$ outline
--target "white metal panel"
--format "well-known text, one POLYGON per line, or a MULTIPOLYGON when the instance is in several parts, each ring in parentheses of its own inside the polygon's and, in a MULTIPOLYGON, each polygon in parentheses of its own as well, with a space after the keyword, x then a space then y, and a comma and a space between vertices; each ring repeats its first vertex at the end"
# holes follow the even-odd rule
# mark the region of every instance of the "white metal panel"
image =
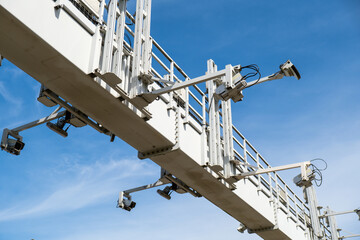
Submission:
POLYGON ((67 13, 61 9, 56 10, 54 7, 55 3, 51 1, 38 0, 24 1, 19 0, 15 1, 0 0, 0 4, 15 16, 37 35, 41 36, 41 38, 49 44, 84 72, 88 72, 88 67, 91 49, 91 35, 67 13))

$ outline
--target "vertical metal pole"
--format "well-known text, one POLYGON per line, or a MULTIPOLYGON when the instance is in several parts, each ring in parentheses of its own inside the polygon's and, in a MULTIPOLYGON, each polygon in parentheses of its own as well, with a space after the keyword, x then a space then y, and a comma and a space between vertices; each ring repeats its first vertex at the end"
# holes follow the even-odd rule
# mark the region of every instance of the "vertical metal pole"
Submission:
MULTIPOLYGON (((186 87, 185 90, 185 115, 184 124, 186 124, 190 121, 188 119, 189 113, 189 87, 186 87)), ((186 78, 185 81, 187 81, 190 79, 186 78)))
MULTIPOLYGON (((247 152, 246 148, 247 142, 245 138, 243 140, 243 148, 244 156, 244 160, 246 164, 248 163, 247 158, 247 152)), ((245 164, 244 168, 244 172, 248 172, 248 168, 245 164)))
POLYGON ((112 70, 112 65, 113 47, 115 28, 117 4, 117 0, 111 0, 109 4, 108 12, 107 25, 104 47, 103 55, 102 70, 104 72, 111 72, 112 70))
POLYGON ((202 95, 202 131, 201 136, 202 154, 202 166, 204 166, 208 163, 207 158, 207 139, 206 122, 206 96, 204 95, 202 95))
MULTIPOLYGON (((175 62, 171 61, 170 66, 170 77, 169 81, 173 82, 174 80, 174 63, 175 62)), ((173 107, 174 100, 173 99, 173 94, 174 94, 172 90, 169 94, 169 102, 167 108, 168 109, 172 109, 173 107)))
MULTIPOLYGON (((261 191, 261 176, 259 173, 257 176, 258 183, 257 190, 260 191, 261 191)), ((257 168, 260 169, 259 155, 257 152, 256 155, 257 168)))
MULTIPOLYGON (((335 216, 327 216, 327 221, 330 227, 331 236, 331 240, 338 240, 339 238, 338 229, 336 221, 335 216)), ((328 207, 327 207, 324 212, 324 214, 330 214, 334 212, 328 207)))
MULTIPOLYGON (((124 38, 125 30, 126 10, 126 4, 127 0, 120 0, 119 2, 119 6, 120 14, 117 21, 116 38, 117 46, 117 50, 114 61, 114 72, 117 76, 121 78, 121 74, 123 71, 123 52, 124 38)), ((124 82, 125 78, 121 80, 124 82)))
POLYGON ((322 238, 323 234, 322 235, 321 229, 318 212, 318 208, 317 210, 318 204, 316 194, 314 187, 310 182, 310 185, 303 188, 306 188, 304 189, 308 203, 310 212, 310 216, 311 224, 314 234, 314 240, 318 240, 322 238))
POLYGON ((289 201, 288 188, 287 184, 284 185, 286 202, 287 214, 287 218, 290 218, 290 205, 289 201))
POLYGON ((130 72, 131 56, 132 55, 128 55, 128 57, 127 55, 125 59, 124 70, 124 75, 123 88, 128 94, 129 92, 129 85, 131 77, 130 72))
POLYGON ((273 193, 272 180, 271 173, 268 173, 269 184, 270 194, 270 201, 273 201, 274 197, 273 198, 273 193))
POLYGON ((144 27, 143 31, 144 41, 142 51, 142 59, 143 73, 146 74, 150 74, 151 70, 151 60, 152 54, 151 56, 152 48, 152 41, 150 35, 151 15, 151 6, 152 0, 145 0, 144 13, 145 11, 144 23, 144 27))
POLYGON ((299 218, 297 203, 297 200, 296 195, 293 191, 294 206, 296 218, 296 223, 298 227, 299 225, 299 221, 300 223, 299 218))
POLYGON ((130 97, 133 98, 139 93, 139 89, 141 88, 142 83, 139 79, 141 64, 141 51, 142 41, 143 19, 143 12, 144 8, 143 6, 144 0, 137 0, 136 5, 135 31, 133 52, 132 71, 131 79, 130 92, 130 97))
MULTIPOLYGON (((223 170, 223 165, 221 162, 221 155, 220 134, 219 111, 219 107, 218 100, 214 96, 215 89, 216 85, 215 81, 208 81, 207 84, 208 95, 209 103, 208 101, 209 109, 209 123, 210 127, 209 132, 209 136, 210 158, 210 166, 213 171, 218 171, 223 170)), ((208 67, 207 73, 211 73, 216 71, 216 66, 211 58, 207 63, 208 67)))
MULTIPOLYGON (((235 168, 234 164, 231 163, 231 160, 234 160, 233 136, 232 127, 231 100, 227 100, 229 101, 222 101, 222 115, 223 125, 224 147, 224 174, 226 179, 230 179, 232 178, 230 177, 235 175, 235 168)), ((224 80, 226 84, 232 85, 232 66, 227 64, 226 69, 226 74, 224 80)))
POLYGON ((99 68, 101 52, 102 38, 100 30, 102 26, 103 21, 103 17, 105 5, 105 0, 101 0, 100 3, 100 8, 98 14, 99 16, 98 23, 95 30, 95 34, 93 35, 93 39, 90 57, 89 70, 89 72, 93 72, 95 69, 99 68))

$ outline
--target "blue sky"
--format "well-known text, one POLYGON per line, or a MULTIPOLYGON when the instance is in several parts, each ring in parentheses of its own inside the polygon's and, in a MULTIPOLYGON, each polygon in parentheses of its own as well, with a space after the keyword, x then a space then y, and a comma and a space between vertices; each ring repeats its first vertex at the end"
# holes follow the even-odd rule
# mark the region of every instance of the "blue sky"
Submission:
MULTIPOLYGON (((360 96, 358 92, 360 85, 360 4, 357 0, 335 1, 240 1, 230 0, 221 2, 213 0, 183 1, 153 1, 152 24, 152 35, 186 72, 191 77, 201 76, 206 70, 206 60, 211 58, 222 68, 227 64, 258 64, 263 75, 274 73, 280 64, 290 58, 302 75, 300 82, 290 78, 259 85, 245 90, 244 101, 233 105, 233 121, 236 126, 273 166, 309 160, 318 157, 325 159, 329 167, 324 173, 323 185, 317 189, 320 206, 331 206, 336 212, 360 207, 359 178, 360 160, 360 96)), ((13 156, 0 151, 0 239, 9 240, 18 239, 55 240, 102 239, 111 240, 128 238, 145 239, 261 239, 255 235, 241 234, 236 231, 238 223, 223 212, 203 199, 196 199, 188 195, 174 195, 171 201, 164 200, 153 189, 134 195, 137 207, 130 213, 115 208, 118 191, 152 182, 159 176, 158 167, 149 160, 138 161, 136 151, 120 140, 110 143, 108 137, 99 134, 89 127, 69 129, 69 137, 65 139, 48 130, 44 125, 22 133, 26 145, 20 156, 13 156)), ((0 128, 12 128, 47 115, 52 111, 36 101, 39 85, 36 81, 6 60, 0 70, 0 128)), ((336 218, 340 228, 353 233, 359 233, 360 223, 354 214, 336 218)), ((289 183, 297 171, 292 170, 281 174, 289 183)), ((133 12, 134 0, 129 0, 129 7, 133 12)))

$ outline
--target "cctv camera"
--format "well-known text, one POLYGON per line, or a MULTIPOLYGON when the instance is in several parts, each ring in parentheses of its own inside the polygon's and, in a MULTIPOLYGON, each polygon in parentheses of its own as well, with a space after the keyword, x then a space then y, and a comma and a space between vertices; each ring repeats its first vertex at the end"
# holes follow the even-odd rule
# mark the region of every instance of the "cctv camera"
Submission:
POLYGON ((247 228, 244 224, 240 223, 240 225, 237 229, 240 233, 244 233, 247 228))
POLYGON ((171 188, 168 186, 166 187, 162 190, 158 189, 157 192, 158 194, 168 200, 172 199, 171 198, 170 193, 171 188))
POLYGON ((136 204, 137 203, 129 199, 124 199, 120 202, 118 202, 118 207, 119 207, 125 210, 130 211, 134 208, 135 208, 136 204))
POLYGON ((298 81, 301 77, 300 74, 294 65, 295 64, 292 64, 290 60, 287 60, 284 64, 280 65, 281 72, 286 76, 294 76, 298 81))
POLYGON ((356 209, 355 212, 358 216, 359 218, 359 222, 360 220, 360 208, 358 209, 356 209))
POLYGON ((21 141, 17 139, 14 139, 8 138, 6 144, 2 143, 1 145, 1 149, 12 154, 16 155, 20 155, 20 151, 24 148, 25 144, 21 141))
POLYGON ((21 150, 24 148, 25 144, 21 141, 22 139, 22 137, 16 133, 8 129, 4 129, 3 134, 1 140, 1 149, 11 154, 18 155, 19 155, 21 150), (11 136, 12 138, 8 137, 11 136))

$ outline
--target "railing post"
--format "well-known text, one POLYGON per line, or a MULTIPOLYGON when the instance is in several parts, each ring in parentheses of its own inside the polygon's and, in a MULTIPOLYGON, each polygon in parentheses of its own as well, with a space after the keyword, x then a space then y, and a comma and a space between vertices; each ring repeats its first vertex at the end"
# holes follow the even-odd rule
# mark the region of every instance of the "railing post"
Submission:
MULTIPOLYGON (((246 148, 247 142, 245 138, 243 140, 243 144, 244 158, 245 164, 247 164, 248 164, 247 157, 247 152, 246 148)), ((244 172, 248 172, 248 167, 245 165, 244 168, 244 172)))
POLYGON ((96 27, 95 32, 93 36, 92 43, 90 58, 89 67, 89 72, 92 73, 95 69, 99 68, 101 52, 102 38, 100 31, 102 26, 105 4, 105 0, 101 0, 100 2, 100 6, 98 14, 99 16, 98 23, 96 27))
POLYGON ((144 7, 143 6, 144 0, 137 0, 136 3, 136 12, 134 40, 133 54, 132 67, 132 71, 130 89, 130 97, 133 98, 139 93, 142 85, 142 83, 139 79, 140 74, 141 70, 141 50, 142 42, 143 20, 143 11, 144 7))
POLYGON ((204 166, 208 163, 207 158, 207 145, 208 147, 207 135, 206 116, 206 98, 205 94, 202 94, 202 131, 201 136, 202 154, 202 166, 204 166))
POLYGON ((105 37, 104 48, 103 52, 102 67, 101 66, 102 72, 111 72, 112 70, 113 48, 114 37, 115 31, 115 26, 117 10, 117 0, 111 0, 109 3, 108 11, 107 26, 105 37))
MULTIPOLYGON (((217 172, 223 170, 222 156, 221 151, 220 132, 219 111, 219 107, 218 100, 214 96, 216 85, 216 81, 209 81, 205 84, 207 85, 209 103, 209 123, 210 127, 209 132, 210 161, 210 166, 212 170, 217 172)), ((207 73, 212 73, 217 71, 217 68, 213 60, 208 60, 207 65, 208 65, 208 69, 207 73)))
MULTIPOLYGON (((223 126, 224 148, 224 175, 226 179, 231 180, 234 178, 230 178, 236 174, 235 170, 235 166, 232 162, 234 159, 233 133, 232 128, 233 124, 232 124, 231 101, 232 100, 228 100, 226 101, 222 101, 222 114, 223 126)), ((232 84, 232 66, 227 64, 226 69, 226 74, 224 78, 223 77, 223 82, 231 86, 232 84)))
MULTIPOLYGON (((338 240, 339 238, 339 234, 337 225, 336 221, 335 216, 331 215, 333 216, 328 216, 326 217, 330 227, 331 236, 331 240, 338 240)), ((324 212, 324 214, 331 214, 333 211, 328 207, 327 207, 324 212)))
MULTIPOLYGON (((189 114, 189 87, 186 87, 185 90, 185 115, 184 124, 190 123, 189 122, 189 118, 188 120, 189 114)), ((189 79, 190 78, 186 78, 185 81, 188 81, 189 79)))
POLYGON ((144 74, 150 74, 151 70, 151 62, 152 54, 151 56, 152 48, 152 40, 150 35, 151 15, 151 6, 152 0, 145 0, 144 9, 145 14, 144 17, 144 30, 143 28, 144 42, 142 48, 142 69, 144 74))
POLYGON ((287 213, 287 218, 290 218, 290 210, 289 199, 288 192, 288 188, 287 184, 284 185, 285 191, 285 196, 286 200, 285 198, 286 203, 287 213))
MULTIPOLYGON (((174 63, 175 62, 171 61, 170 66, 170 75, 168 80, 172 82, 174 82, 174 63)), ((174 93, 172 92, 170 92, 169 95, 169 102, 167 108, 168 109, 172 109, 173 107, 173 101, 174 103, 173 97, 174 93)))
MULTIPOLYGON (((115 55, 114 64, 114 72, 117 76, 121 78, 121 74, 123 71, 123 54, 124 36, 125 30, 126 10, 126 0, 120 0, 119 2, 119 6, 120 14, 117 21, 116 37, 117 47, 117 51, 115 55)), ((125 79, 122 79, 123 82, 125 82, 125 79)))
POLYGON ((310 185, 305 187, 304 188, 305 193, 309 207, 311 224, 312 228, 314 232, 315 240, 317 240, 321 239, 323 235, 321 231, 321 225, 319 219, 318 208, 317 210, 318 204, 316 194, 314 187, 310 182, 310 185))
MULTIPOLYGON (((259 173, 257 176, 258 183, 257 190, 260 191, 261 191, 261 176, 259 173)), ((256 151, 256 156, 257 168, 260 169, 259 155, 256 151)))

